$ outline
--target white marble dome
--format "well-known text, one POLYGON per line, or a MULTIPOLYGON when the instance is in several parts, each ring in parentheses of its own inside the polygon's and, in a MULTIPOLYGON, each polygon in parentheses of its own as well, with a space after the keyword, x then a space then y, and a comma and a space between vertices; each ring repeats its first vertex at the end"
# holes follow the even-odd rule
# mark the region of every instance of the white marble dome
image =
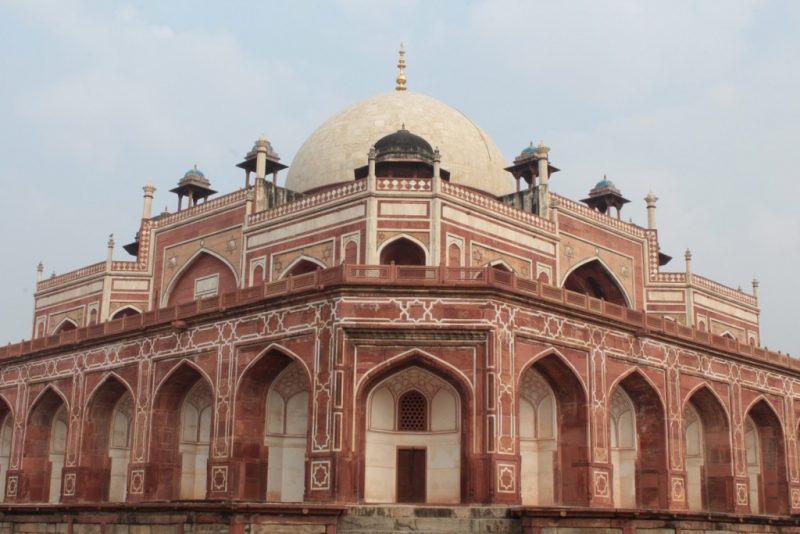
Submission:
POLYGON ((408 91, 393 91, 369 98, 353 105, 324 122, 302 145, 290 165, 285 187, 294 191, 303 192, 338 183, 354 180, 354 169, 367 165, 367 154, 371 146, 382 137, 400 129, 404 123, 407 130, 422 137, 441 152, 441 167, 451 172, 449 181, 497 195, 513 192, 511 174, 503 170, 506 165, 500 150, 484 131, 461 112, 431 97, 408 91))

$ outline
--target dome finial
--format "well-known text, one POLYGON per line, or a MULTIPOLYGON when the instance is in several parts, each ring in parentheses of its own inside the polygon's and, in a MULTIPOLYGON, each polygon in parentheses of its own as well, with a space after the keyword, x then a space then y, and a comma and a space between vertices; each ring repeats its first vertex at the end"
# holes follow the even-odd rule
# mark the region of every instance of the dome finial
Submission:
POLYGON ((405 54, 404 47, 401 41, 399 52, 399 60, 397 66, 399 70, 398 74, 396 78, 396 91, 406 91, 406 78, 404 70, 405 70, 405 60, 404 58, 405 54))

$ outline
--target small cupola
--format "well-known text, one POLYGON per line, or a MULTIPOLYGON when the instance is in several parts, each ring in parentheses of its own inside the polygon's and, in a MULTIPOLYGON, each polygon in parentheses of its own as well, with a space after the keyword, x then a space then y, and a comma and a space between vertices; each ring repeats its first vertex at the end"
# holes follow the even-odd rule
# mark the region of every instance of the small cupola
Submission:
POLYGON ((505 168, 506 171, 510 172, 516 181, 516 190, 520 191, 520 181, 524 179, 529 189, 534 188, 538 179, 544 178, 546 180, 554 173, 560 170, 549 163, 548 155, 550 149, 542 143, 535 147, 532 142, 528 146, 524 148, 514 160, 512 166, 505 168), (540 168, 540 159, 547 167, 546 176, 539 176, 545 172, 545 168, 540 168))
POLYGON ((188 198, 188 203, 187 207, 190 208, 198 204, 202 200, 204 203, 208 197, 216 193, 216 191, 210 188, 210 182, 195 164, 192 169, 188 170, 178 184, 178 186, 169 191, 178 194, 178 211, 181 211, 184 196, 188 198))
POLYGON ((581 200, 590 207, 602 213, 607 214, 612 207, 616 209, 617 218, 619 219, 622 206, 630 201, 622 196, 622 194, 615 184, 604 175, 603 179, 594 186, 589 193, 589 197, 581 200))
MULTIPOLYGON (((438 157, 438 151, 435 151, 427 140, 407 130, 403 124, 400 130, 379 139, 373 146, 376 169, 376 176, 381 177, 429 178, 433 176, 434 163, 438 157)), ((355 170, 356 179, 367 177, 369 167, 365 166, 355 170)), ((449 172, 441 169, 441 177, 445 180, 449 179, 449 172)))
POLYGON ((280 158, 278 154, 274 149, 270 141, 263 135, 257 139, 252 148, 247 154, 242 162, 236 165, 236 166, 245 170, 247 178, 246 183, 249 188, 249 179, 250 173, 256 173, 257 178, 263 178, 267 175, 272 174, 273 178, 273 184, 277 184, 277 173, 282 170, 288 168, 287 165, 280 163, 280 158), (263 161, 259 161, 259 154, 261 154, 263 161), (259 169, 259 164, 263 165, 263 168, 259 169))

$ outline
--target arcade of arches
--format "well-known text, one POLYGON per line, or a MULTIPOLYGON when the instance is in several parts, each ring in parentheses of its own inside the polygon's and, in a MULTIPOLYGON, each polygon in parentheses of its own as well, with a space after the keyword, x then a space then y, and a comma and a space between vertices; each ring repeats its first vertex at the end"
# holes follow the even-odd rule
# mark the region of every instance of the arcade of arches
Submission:
MULTIPOLYGON (((668 481, 678 475, 685 481, 686 508, 693 510, 786 514, 789 510, 788 452, 784 425, 772 400, 756 397, 742 417, 741 434, 732 431, 731 410, 711 385, 701 384, 685 394, 678 441, 670 439, 663 394, 644 370, 619 368, 618 378, 610 383, 601 412, 591 409, 585 380, 568 359, 552 351, 520 370, 513 418, 507 421, 515 427, 518 455, 505 455, 519 464, 519 486, 511 500, 527 506, 596 505, 625 509, 675 509, 668 481), (604 503, 586 484, 597 464, 608 465, 604 503), (584 446, 599 435, 606 445, 605 456, 584 446), (681 455, 681 470, 668 469, 668 454, 681 455), (741 455, 744 472, 737 472, 736 454, 741 455), (745 498, 733 491, 744 486, 745 498)), ((112 373, 88 390, 84 409, 76 412, 65 393, 50 385, 33 397, 23 425, 15 428, 15 415, 4 401, 0 407, 0 474, 23 480, 16 495, 4 497, 15 502, 116 502, 150 500, 201 500, 211 498, 215 482, 213 456, 221 406, 214 382, 202 365, 182 360, 158 375, 153 394, 150 443, 145 463, 136 457, 134 438, 138 410, 135 391, 126 380, 112 373), (155 474, 144 488, 135 486, 138 466, 155 474), (11 464, 13 443, 22 443, 21 467, 11 464), (75 468, 67 466, 74 442, 79 452, 75 468)), ((486 446, 477 431, 486 425, 471 388, 457 372, 431 357, 415 356, 355 384, 354 485, 359 499, 366 503, 469 503, 476 489, 468 474, 480 465, 480 449, 486 446)), ((308 502, 308 486, 314 475, 308 458, 314 442, 310 431, 314 409, 308 364, 276 348, 256 355, 240 373, 235 393, 232 446, 229 464, 241 472, 231 497, 264 502, 308 502)))

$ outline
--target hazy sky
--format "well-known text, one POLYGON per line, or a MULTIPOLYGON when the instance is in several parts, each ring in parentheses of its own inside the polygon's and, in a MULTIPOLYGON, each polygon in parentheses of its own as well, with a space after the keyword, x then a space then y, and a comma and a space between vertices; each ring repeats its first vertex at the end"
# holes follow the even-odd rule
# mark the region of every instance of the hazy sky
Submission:
POLYGON ((551 182, 554 192, 580 199, 605 172, 631 201, 622 214, 645 225, 644 196, 650 188, 659 196, 658 221, 662 250, 676 258, 666 269, 683 270, 683 250, 692 249, 694 272, 748 291, 754 274, 761 280, 762 340, 769 348, 800 355, 800 321, 795 300, 800 297, 800 188, 796 159, 800 125, 800 2, 737 1, 433 2, 426 1, 270 2, 97 2, 0 0, 0 249, 2 253, 0 295, 0 341, 30 338, 36 263, 44 261, 46 276, 104 260, 108 233, 116 234, 116 259, 129 259, 120 246, 131 241, 138 228, 143 183, 156 183, 156 210, 177 205, 169 190, 195 162, 220 192, 242 187, 243 173, 234 166, 263 132, 286 162, 320 123, 350 103, 393 88, 398 42, 406 42, 409 88, 437 98, 465 112, 493 137, 509 162, 530 141, 544 140, 551 148, 551 162, 562 169, 551 182))

